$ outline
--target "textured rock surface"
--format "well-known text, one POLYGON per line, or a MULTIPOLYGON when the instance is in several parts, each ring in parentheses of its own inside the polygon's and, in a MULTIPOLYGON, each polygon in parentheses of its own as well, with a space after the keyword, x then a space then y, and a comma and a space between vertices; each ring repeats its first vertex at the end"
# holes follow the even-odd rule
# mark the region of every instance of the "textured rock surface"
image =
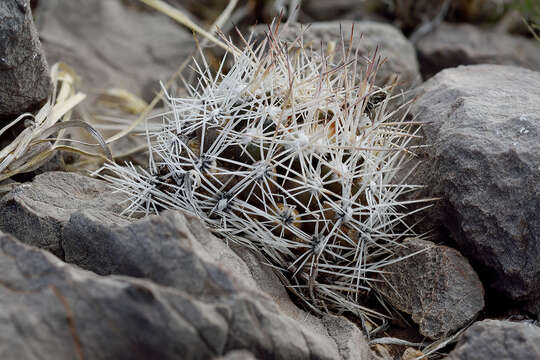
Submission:
MULTIPOLYGON (((31 359, 37 353, 44 353, 55 359, 89 358, 96 359, 149 359, 211 359, 224 355, 228 358, 249 358, 250 352, 256 358, 295 359, 369 359, 370 351, 358 328, 343 318, 328 316, 319 321, 317 328, 305 321, 307 315, 300 321, 283 314, 271 298, 256 288, 236 280, 234 275, 215 263, 202 249, 186 251, 185 260, 196 255, 202 257, 195 262, 182 263, 182 258, 169 259, 184 269, 184 277, 194 277, 212 291, 198 297, 188 282, 176 284, 176 288, 166 288, 149 281, 122 276, 101 276, 64 263, 49 253, 23 244, 8 235, 0 234, 0 318, 6 319, 0 323, 0 354, 3 359, 31 359), (198 264, 205 269, 204 275, 195 269, 198 264), (233 350, 245 350, 249 353, 238 353, 233 350)), ((171 214, 172 220, 182 220, 171 214)), ((189 241, 185 237, 177 241, 189 241)))
POLYGON ((95 217, 111 222, 123 222, 113 214, 121 212, 123 198, 122 194, 113 194, 105 182, 88 177, 72 173, 56 172, 48 172, 35 177, 31 183, 25 183, 18 186, 11 192, 0 199, 0 230, 12 234, 25 243, 43 248, 52 252, 60 257, 64 257, 61 247, 61 235, 65 224, 69 221, 71 214, 79 210, 85 209, 95 217))
POLYGON ((47 65, 32 18, 32 14, 28 0, 2 0, 0 4, 0 119, 12 117, 37 108, 47 99, 52 87, 47 65))
POLYGON ((496 65, 473 65, 444 70, 423 85, 413 111, 424 124, 423 129, 426 143, 432 145, 419 154, 423 164, 411 182, 426 184, 426 188, 418 196, 439 196, 443 199, 435 203, 435 207, 426 212, 428 220, 423 223, 436 228, 443 234, 449 232, 459 249, 479 272, 484 284, 515 300, 535 302, 540 294, 540 224, 538 213, 540 206, 540 95, 538 88, 540 73, 516 67, 496 65))
POLYGON ((213 296, 217 292, 230 291, 233 287, 228 278, 215 264, 220 257, 223 262, 229 262, 234 253, 221 241, 212 236, 197 219, 174 212, 169 212, 160 217, 154 216, 132 223, 112 224, 87 212, 83 211, 73 214, 64 228, 62 235, 62 247, 65 254, 65 261, 102 275, 116 274, 149 279, 158 284, 183 289, 194 296, 213 296), (200 228, 200 234, 191 232, 191 228, 200 228), (205 243, 212 247, 211 252, 204 248, 205 243))
POLYGON ((507 321, 491 320, 485 320, 474 324, 463 334, 456 347, 448 356, 447 360, 490 360, 494 359, 517 360, 535 360, 540 358, 540 328, 531 324, 525 323, 516 323, 507 321))
POLYGON ((151 10, 135 1, 72 0, 68 1, 57 0, 39 1, 36 11, 36 24, 39 29, 48 62, 55 62, 60 60, 73 67, 82 80, 82 90, 88 93, 90 102, 95 99, 96 91, 113 87, 126 89, 147 99, 154 97, 156 88, 159 92, 159 81, 167 81, 184 59, 190 55, 194 48, 192 36, 164 15, 151 10))
POLYGON ((158 217, 154 216, 134 222, 115 226, 84 212, 74 213, 64 228, 62 242, 66 261, 103 275, 115 274, 149 279, 156 283, 178 289, 200 299, 205 299, 234 294, 240 290, 251 293, 265 293, 264 297, 279 309, 281 315, 304 324, 299 326, 314 330, 334 341, 341 357, 345 359, 353 358, 368 359, 370 352, 358 328, 343 318, 328 316, 320 320, 303 312, 292 303, 283 287, 270 267, 261 264, 256 256, 243 248, 236 248, 237 254, 221 240, 216 238, 206 230, 201 222, 194 217, 176 212, 168 211, 158 217))
MULTIPOLYGON (((341 45, 342 33, 345 40, 345 47, 349 46, 352 25, 354 24, 354 35, 351 54, 358 50, 358 56, 372 56, 377 47, 379 52, 377 53, 387 60, 381 67, 377 75, 377 85, 383 85, 392 81, 397 73, 399 77, 399 89, 407 89, 416 83, 421 82, 416 54, 412 45, 399 30, 390 25, 366 21, 357 22, 345 21, 339 22, 322 22, 310 24, 309 31, 304 31, 304 43, 306 47, 311 46, 315 52, 320 52, 321 42, 325 48, 322 50, 327 51, 327 46, 331 41, 335 46, 335 61, 338 61, 342 53, 341 45)), ((282 28, 282 40, 294 41, 300 32, 306 28, 299 24, 293 24, 282 28)), ((267 31, 267 25, 255 26, 255 32, 260 35, 267 31)), ((364 68, 359 66, 358 71, 364 71, 364 68)))
POLYGON ((382 283, 379 288, 389 302, 398 309, 412 315, 413 321, 419 325, 420 333, 432 339, 437 339, 451 334, 458 330, 471 321, 484 307, 484 291, 478 276, 464 257, 456 250, 443 246, 438 246, 428 241, 410 239, 404 244, 408 246, 396 254, 401 257, 411 254, 417 254, 398 262, 384 267, 384 279, 389 283, 382 283))
POLYGON ((525 67, 540 72, 540 45, 535 41, 519 36, 512 36, 482 29, 469 24, 455 24, 443 23, 434 31, 419 40, 416 45, 422 74, 425 78, 430 77, 445 68, 455 67, 459 65, 480 64, 491 64, 514 65, 525 67))

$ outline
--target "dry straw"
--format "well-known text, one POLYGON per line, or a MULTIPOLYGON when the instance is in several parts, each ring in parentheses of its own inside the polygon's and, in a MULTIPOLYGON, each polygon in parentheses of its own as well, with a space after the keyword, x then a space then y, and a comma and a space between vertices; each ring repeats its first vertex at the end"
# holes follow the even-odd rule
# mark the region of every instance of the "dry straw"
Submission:
POLYGON ((101 135, 90 125, 84 122, 71 119, 73 109, 85 99, 85 94, 76 91, 74 84, 76 76, 72 69, 66 65, 59 63, 51 67, 51 76, 53 83, 53 90, 51 95, 44 105, 35 115, 31 113, 25 113, 21 115, 0 130, 0 135, 20 123, 24 123, 25 128, 12 142, 0 151, 0 182, 17 174, 31 171, 45 163, 59 150, 64 150, 105 159, 112 160, 112 156, 101 135), (72 146, 65 145, 64 140, 73 142, 73 140, 62 139, 66 129, 72 127, 83 128, 96 138, 105 155, 88 152, 72 146), (47 138, 57 132, 57 137, 53 139, 47 138))

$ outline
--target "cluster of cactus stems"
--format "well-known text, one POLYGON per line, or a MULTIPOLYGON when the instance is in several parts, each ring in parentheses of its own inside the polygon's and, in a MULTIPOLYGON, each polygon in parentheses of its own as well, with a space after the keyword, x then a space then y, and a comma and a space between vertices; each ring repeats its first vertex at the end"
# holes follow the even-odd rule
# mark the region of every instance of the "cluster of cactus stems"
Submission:
POLYGON ((128 215, 157 213, 164 209, 181 209, 197 216, 224 238, 244 245, 260 253, 279 273, 283 281, 315 313, 352 313, 374 325, 387 315, 368 307, 366 300, 370 294, 377 298, 374 282, 381 281, 384 266, 399 260, 394 254, 404 238, 416 235, 405 219, 413 212, 420 211, 424 206, 409 211, 408 204, 426 200, 404 201, 402 196, 419 188, 404 182, 413 170, 403 166, 413 153, 412 141, 419 127, 407 117, 408 101, 390 109, 390 103, 401 98, 391 95, 391 88, 375 86, 375 75, 382 62, 380 56, 361 57, 342 42, 341 46, 329 46, 330 52, 313 51, 300 34, 294 42, 281 41, 278 27, 269 29, 265 40, 257 43, 244 39, 245 48, 234 52, 230 70, 223 71, 229 59, 225 57, 217 71, 212 71, 204 58, 194 66, 199 78, 196 86, 186 85, 190 97, 182 98, 166 97, 168 110, 159 126, 147 131, 150 159, 148 169, 107 164, 100 173, 119 190, 130 195, 125 211, 128 215))

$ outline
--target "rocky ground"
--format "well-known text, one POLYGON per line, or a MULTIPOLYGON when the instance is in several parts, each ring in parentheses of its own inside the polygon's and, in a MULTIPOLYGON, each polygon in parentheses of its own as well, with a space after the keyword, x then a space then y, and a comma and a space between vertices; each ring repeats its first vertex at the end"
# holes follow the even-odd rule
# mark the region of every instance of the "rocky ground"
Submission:
MULTIPOLYGON (((66 166, 69 157, 57 156, 45 167, 0 183, 0 359, 413 359, 423 356, 424 344, 453 338, 457 341, 430 355, 431 359, 447 355, 451 360, 540 359, 540 46, 504 6, 508 1, 479 1, 475 7, 456 0, 444 14, 439 11, 443 1, 397 1, 394 10, 381 9, 381 1, 312 1, 303 2, 298 21, 313 22, 308 36, 316 50, 325 43, 341 40, 340 30, 361 32, 364 38, 354 40, 351 48, 364 56, 377 49, 387 60, 376 79, 381 85, 399 78, 398 90, 416 98, 411 113, 421 126, 425 144, 411 166, 418 166, 411 182, 426 185, 416 196, 438 198, 434 206, 418 215, 419 228, 432 233, 429 241, 410 239, 402 254, 424 252, 387 267, 388 276, 378 290, 399 315, 378 337, 368 339, 352 317, 333 315, 317 317, 297 306, 275 273, 256 254, 215 237, 196 218, 176 211, 136 220, 121 217, 123 195, 113 192, 107 184, 66 166), (404 343, 385 344, 380 338, 404 338, 404 343), (430 29, 424 33, 414 31, 424 26, 430 29)), ((105 89, 124 88, 148 102, 185 58, 193 54, 194 41, 188 30, 136 1, 82 0, 5 0, 0 3, 0 129, 22 113, 40 109, 52 89, 48 66, 59 61, 68 63, 80 77, 79 87, 89 95, 77 114, 111 114, 99 99, 105 89)), ((240 27, 247 28, 257 20, 269 21, 283 1, 242 4, 234 14, 240 27)), ((168 1, 188 11, 203 25, 213 21, 212 9, 225 7, 222 1, 168 1)), ((20 128, 15 127, 0 133, 1 152, 20 128)), ((294 38, 301 26, 292 25, 283 36, 294 38)), ((253 30, 259 35, 266 29, 261 24, 253 30)))

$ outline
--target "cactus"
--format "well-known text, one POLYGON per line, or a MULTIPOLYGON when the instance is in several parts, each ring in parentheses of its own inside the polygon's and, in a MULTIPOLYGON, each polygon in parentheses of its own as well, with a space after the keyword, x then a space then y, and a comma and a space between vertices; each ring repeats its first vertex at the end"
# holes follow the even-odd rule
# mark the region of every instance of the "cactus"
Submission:
POLYGON ((407 176, 403 166, 412 154, 411 142, 417 131, 416 123, 407 120, 409 102, 390 107, 402 98, 391 94, 391 87, 379 87, 374 84, 376 72, 382 61, 376 54, 363 60, 366 64, 360 78, 358 68, 363 65, 342 41, 342 60, 333 64, 334 55, 326 56, 303 45, 302 36, 292 43, 282 41, 276 28, 272 28, 262 43, 247 41, 245 49, 236 51, 231 68, 225 73, 226 57, 214 75, 204 59, 194 65, 198 73, 198 86, 187 86, 190 97, 178 98, 166 95, 168 110, 159 127, 147 131, 150 158, 148 170, 137 169, 133 166, 105 165, 100 174, 119 190, 128 194, 130 202, 125 211, 128 215, 157 213, 164 209, 181 209, 197 216, 223 238, 242 244, 261 254, 278 272, 291 291, 313 312, 350 312, 371 323, 386 316, 368 305, 368 293, 376 293, 374 286, 384 265, 398 260, 393 251, 404 238, 415 235, 405 217, 421 209, 409 210, 406 205, 424 200, 404 201, 403 196, 419 187, 405 183, 407 176))

